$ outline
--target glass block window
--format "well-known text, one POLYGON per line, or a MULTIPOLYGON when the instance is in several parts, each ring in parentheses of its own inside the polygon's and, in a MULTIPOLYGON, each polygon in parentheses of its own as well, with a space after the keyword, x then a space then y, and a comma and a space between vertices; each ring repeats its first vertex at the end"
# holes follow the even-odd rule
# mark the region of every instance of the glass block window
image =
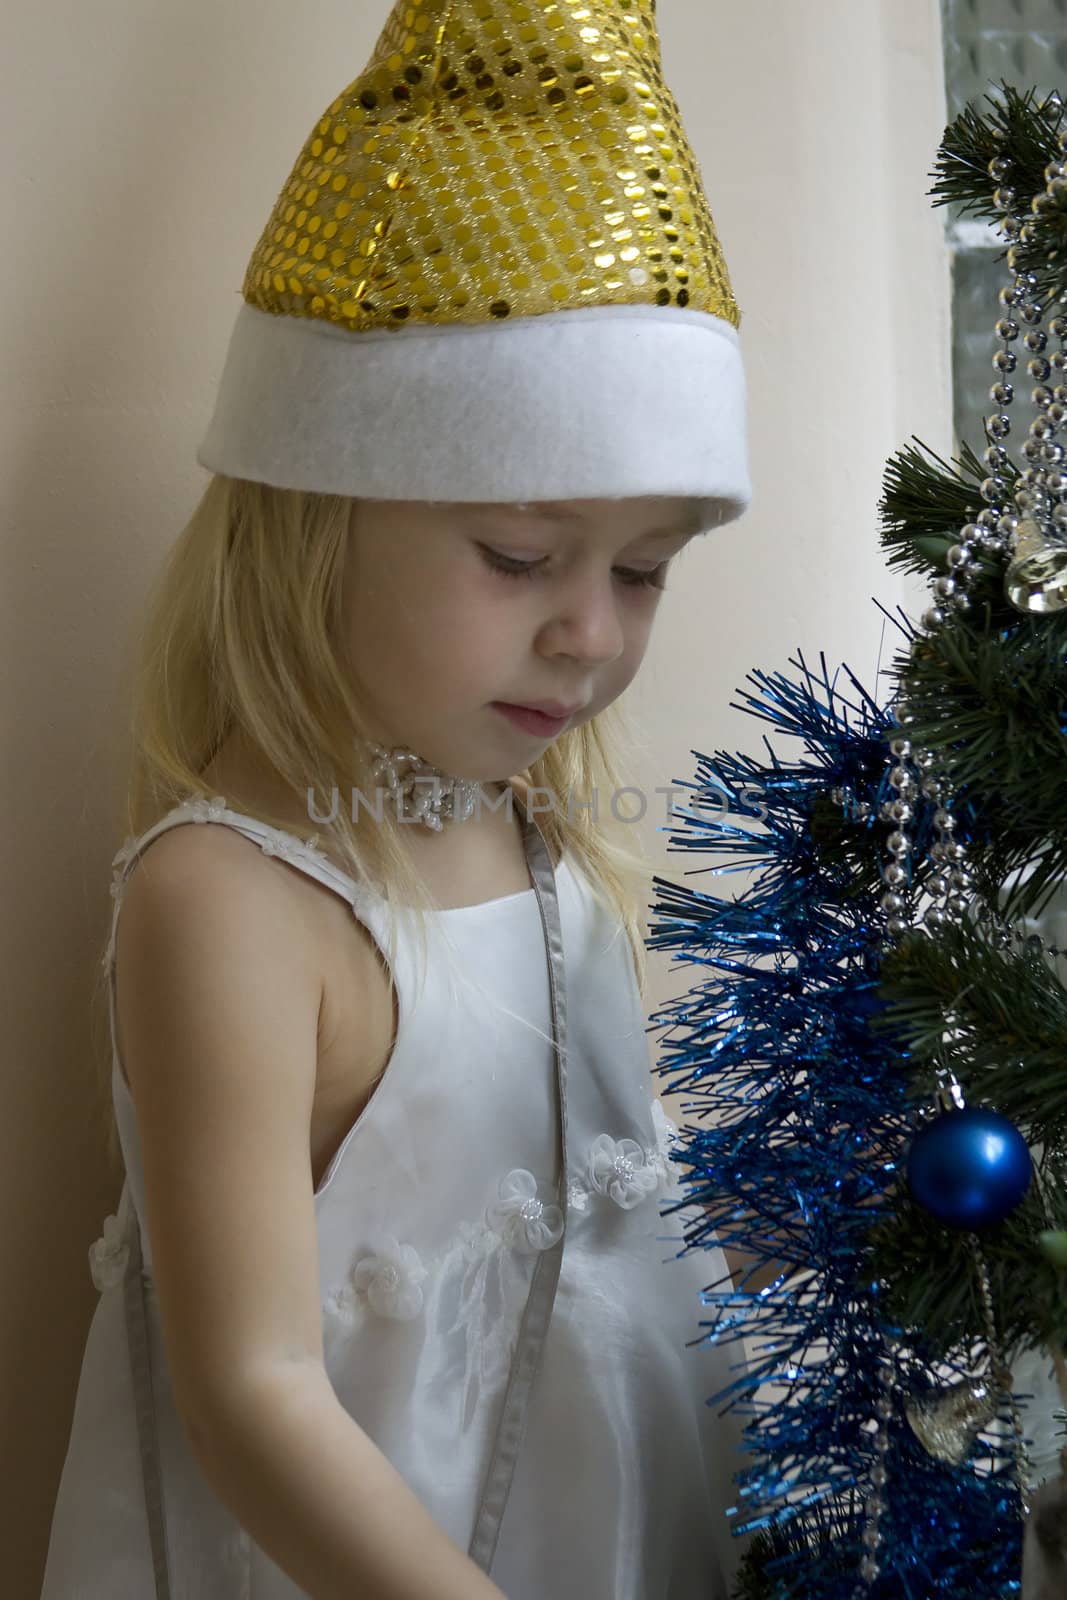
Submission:
MULTIPOLYGON (((968 102, 988 110, 985 95, 996 95, 1002 78, 1021 92, 1034 87, 1042 97, 1057 89, 1067 101, 1067 0, 941 0, 944 44, 948 121, 954 120, 968 102)), ((1006 262, 995 258, 1005 245, 995 228, 971 217, 960 217, 951 206, 945 210, 948 241, 952 256, 953 318, 954 425, 957 442, 965 438, 979 453, 986 443, 980 420, 993 409, 988 392, 995 378, 990 361, 997 345, 992 330, 998 315, 997 290, 1010 279, 1006 262)))

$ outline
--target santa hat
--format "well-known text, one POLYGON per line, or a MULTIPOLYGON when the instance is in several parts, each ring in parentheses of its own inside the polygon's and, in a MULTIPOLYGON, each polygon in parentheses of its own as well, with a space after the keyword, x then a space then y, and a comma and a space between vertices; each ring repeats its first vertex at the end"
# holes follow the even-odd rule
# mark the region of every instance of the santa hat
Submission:
POLYGON ((523 502, 603 497, 682 496, 699 500, 705 529, 739 517, 750 501, 739 312, 696 160, 662 70, 654 0, 397 0, 364 72, 332 101, 308 136, 250 260, 211 423, 196 458, 207 469, 280 487, 373 499, 523 502))

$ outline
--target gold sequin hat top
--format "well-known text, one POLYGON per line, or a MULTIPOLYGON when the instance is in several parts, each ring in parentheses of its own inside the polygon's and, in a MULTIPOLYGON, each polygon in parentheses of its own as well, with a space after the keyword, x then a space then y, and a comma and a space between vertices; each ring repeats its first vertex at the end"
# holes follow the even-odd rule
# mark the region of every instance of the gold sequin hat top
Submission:
POLYGON ((501 502, 678 495, 699 500, 706 529, 740 516, 750 501, 739 312, 693 151, 662 73, 655 0, 398 0, 364 72, 332 101, 306 140, 249 263, 210 427, 196 459, 210 470, 273 485, 371 499, 501 502))

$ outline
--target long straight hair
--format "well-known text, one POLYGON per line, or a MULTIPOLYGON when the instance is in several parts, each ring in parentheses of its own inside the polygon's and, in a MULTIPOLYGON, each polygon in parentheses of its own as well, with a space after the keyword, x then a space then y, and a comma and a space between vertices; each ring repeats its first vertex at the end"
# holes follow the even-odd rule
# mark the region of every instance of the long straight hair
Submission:
MULTIPOLYGON (((350 528, 358 528, 359 500, 275 487, 214 474, 156 579, 125 665, 131 714, 125 813, 115 822, 129 844, 173 808, 195 797, 211 798, 202 772, 235 730, 294 794, 314 793, 317 817, 331 815, 331 794, 375 796, 366 713, 346 658, 343 589, 350 528)), ((514 776, 533 792, 546 791, 552 805, 536 818, 554 859, 566 855, 629 944, 637 986, 644 999, 646 980, 644 899, 651 883, 648 859, 626 843, 633 830, 604 800, 619 793, 622 752, 634 749, 634 739, 617 704, 559 737, 533 766, 514 776)), ((308 816, 306 826, 260 811, 257 819, 305 840, 329 841, 334 861, 389 904, 389 974, 395 968, 398 915, 412 915, 422 973, 427 960, 427 915, 441 908, 412 862, 396 817, 387 803, 373 816, 340 804, 326 824, 308 816)), ((111 1089, 112 1052, 108 1016, 108 969, 100 962, 94 998, 93 1061, 109 1160, 121 1159, 111 1089)))

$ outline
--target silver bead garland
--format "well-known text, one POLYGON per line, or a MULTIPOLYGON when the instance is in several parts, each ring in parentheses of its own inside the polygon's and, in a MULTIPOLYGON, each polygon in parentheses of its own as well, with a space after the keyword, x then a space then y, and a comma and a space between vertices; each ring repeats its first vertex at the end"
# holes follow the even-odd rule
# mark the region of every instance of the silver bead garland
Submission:
POLYGON ((974 1260, 979 1285, 985 1328, 991 1378, 1007 1397, 1012 1425, 1015 1463, 1023 1518, 1028 1517, 1030 1510, 1029 1461, 1020 1408, 1013 1389, 1013 1374, 1000 1357, 989 1271, 977 1235, 971 1233, 967 1238, 974 1260))
MULTIPOLYGON (((1064 445, 1055 437, 1067 420, 1067 317, 1059 313, 1043 330, 1044 309, 1034 298, 1038 279, 1018 266, 1018 247, 1031 241, 1032 227, 1015 213, 1016 193, 1003 185, 1012 163, 1000 155, 989 163, 990 174, 1000 185, 994 192, 994 204, 1002 213, 1000 230, 1011 243, 1006 256, 1015 281, 998 291, 1002 314, 994 329, 1003 346, 992 358, 997 377, 988 394, 1000 410, 984 419, 989 444, 982 457, 990 472, 979 488, 987 506, 961 530, 960 540, 946 553, 949 572, 934 582, 934 604, 923 614, 923 627, 932 632, 945 622, 948 609, 966 612, 972 602, 966 592, 980 574, 979 550, 994 555, 1011 555, 1004 582, 1008 599, 1021 612, 1050 613, 1067 608, 1067 476, 1064 445), (1008 452, 1003 442, 1011 433, 1012 420, 1008 412, 1016 394, 1010 379, 1019 362, 1012 346, 1021 335, 1029 356, 1027 371, 1036 382, 1030 397, 1036 412, 1021 450, 1027 464, 1019 473, 1012 511, 1006 504, 1008 452), (1049 353, 1049 336, 1060 343, 1049 353)), ((1057 136, 1062 158, 1045 166, 1046 190, 1030 202, 1033 216, 1050 207, 1067 208, 1067 133, 1057 136)))
POLYGON ((870 1474, 871 1487, 864 1506, 864 1525, 861 1535, 862 1553, 859 1566, 859 1579, 853 1591, 852 1600, 863 1600, 870 1586, 882 1574, 878 1554, 883 1542, 880 1524, 885 1507, 885 1491, 888 1480, 887 1456, 890 1440, 890 1423, 894 1412, 893 1391, 895 1384, 895 1369, 890 1347, 885 1343, 879 1356, 879 1371, 881 1390, 874 1403, 875 1429, 872 1444, 875 1459, 870 1474))
MULTIPOLYGON (((961 542, 948 553, 954 582, 972 583, 977 574, 976 549, 1010 557, 1004 579, 1006 596, 1019 612, 1049 614, 1067 608, 1067 477, 1064 445, 1055 437, 1067 420, 1067 317, 1060 313, 1050 320, 1047 333, 1041 326, 1046 311, 1036 298, 1036 275, 1019 269, 1019 246, 1031 242, 1033 226, 1016 212, 1016 193, 1004 185, 1012 164, 1006 156, 996 156, 989 164, 990 176, 999 183, 992 200, 1001 213, 1000 230, 1010 242, 1006 260, 1015 280, 998 291, 1002 313, 994 329, 1003 346, 992 358, 998 378, 988 393, 999 410, 984 420, 989 443, 983 458, 991 473, 979 486, 987 507, 962 530, 961 542), (1028 464, 1019 472, 1011 510, 1006 503, 1008 452, 1003 442, 1011 433, 1014 385, 1009 381, 1019 362, 1012 346, 1021 335, 1029 356, 1027 372, 1036 383, 1030 394, 1035 413, 1020 451, 1028 464), (1060 346, 1049 351, 1050 336, 1060 346)), ((1034 196, 1029 207, 1033 218, 1051 207, 1067 210, 1067 134, 1057 135, 1061 158, 1045 166, 1046 190, 1034 196)), ((945 619, 937 605, 923 617, 924 626, 933 630, 945 619)), ((1048 109, 1061 110, 1058 96, 1045 103, 1048 109)))
MULTIPOLYGON (((933 580, 933 602, 921 618, 928 633, 943 627, 951 612, 964 613, 972 606, 968 592, 982 571, 978 553, 1007 557, 1004 592, 1021 612, 1048 613, 1067 608, 1067 470, 1064 449, 1055 435, 1067 421, 1067 315, 1055 315, 1044 332, 1035 275, 1019 270, 1017 244, 1029 243, 1031 228, 1015 214, 1015 193, 1003 185, 1012 163, 999 155, 989 163, 989 175, 998 183, 993 202, 1002 213, 1001 232, 1012 242, 1006 259, 1015 281, 998 292, 1003 313, 994 330, 1003 347, 992 358, 997 377, 989 396, 1000 409, 984 421, 988 444, 983 458, 991 473, 979 486, 986 504, 947 552, 947 573, 933 580), (1012 511, 1006 506, 1008 452, 1003 442, 1009 435, 1017 355, 1011 347, 1018 337, 1025 323, 1024 343, 1030 354, 1027 371, 1036 384, 1030 397, 1037 412, 1021 450, 1028 464, 1019 474, 1012 511), (1047 354, 1050 334, 1060 345, 1047 354)), ((890 737, 887 783, 893 794, 881 803, 879 819, 890 824, 880 906, 886 917, 882 953, 892 950, 915 919, 911 871, 913 803, 918 792, 938 805, 933 817, 936 837, 929 850, 928 903, 922 915, 923 925, 933 934, 972 907, 998 949, 1011 946, 1013 933, 975 893, 950 805, 956 791, 945 773, 936 771, 935 754, 915 745, 906 732, 916 719, 906 705, 899 705, 897 719, 902 732, 890 737)), ((875 1404, 874 1464, 861 1537, 862 1552, 853 1600, 862 1600, 880 1574, 881 1518, 885 1508, 886 1466, 896 1373, 887 1344, 879 1360, 883 1388, 875 1404)), ((1010 1372, 1000 1354, 989 1273, 977 1236, 968 1235, 980 1292, 990 1377, 1008 1401, 1022 1516, 1030 1515, 1029 1469, 1024 1432, 1010 1372)), ((1061 157, 1045 167, 1046 190, 1030 203, 1033 216, 1052 206, 1067 208, 1067 130, 1057 135, 1061 157)), ((939 1074, 940 1103, 964 1104, 960 1087, 947 1067, 939 1074)), ((866 822, 871 808, 842 786, 832 790, 835 803, 850 803, 852 817, 866 822)), ((1059 957, 1067 954, 1036 934, 1014 933, 1031 950, 1059 957)), ((1059 111, 1059 96, 1052 96, 1045 107, 1059 111)))

